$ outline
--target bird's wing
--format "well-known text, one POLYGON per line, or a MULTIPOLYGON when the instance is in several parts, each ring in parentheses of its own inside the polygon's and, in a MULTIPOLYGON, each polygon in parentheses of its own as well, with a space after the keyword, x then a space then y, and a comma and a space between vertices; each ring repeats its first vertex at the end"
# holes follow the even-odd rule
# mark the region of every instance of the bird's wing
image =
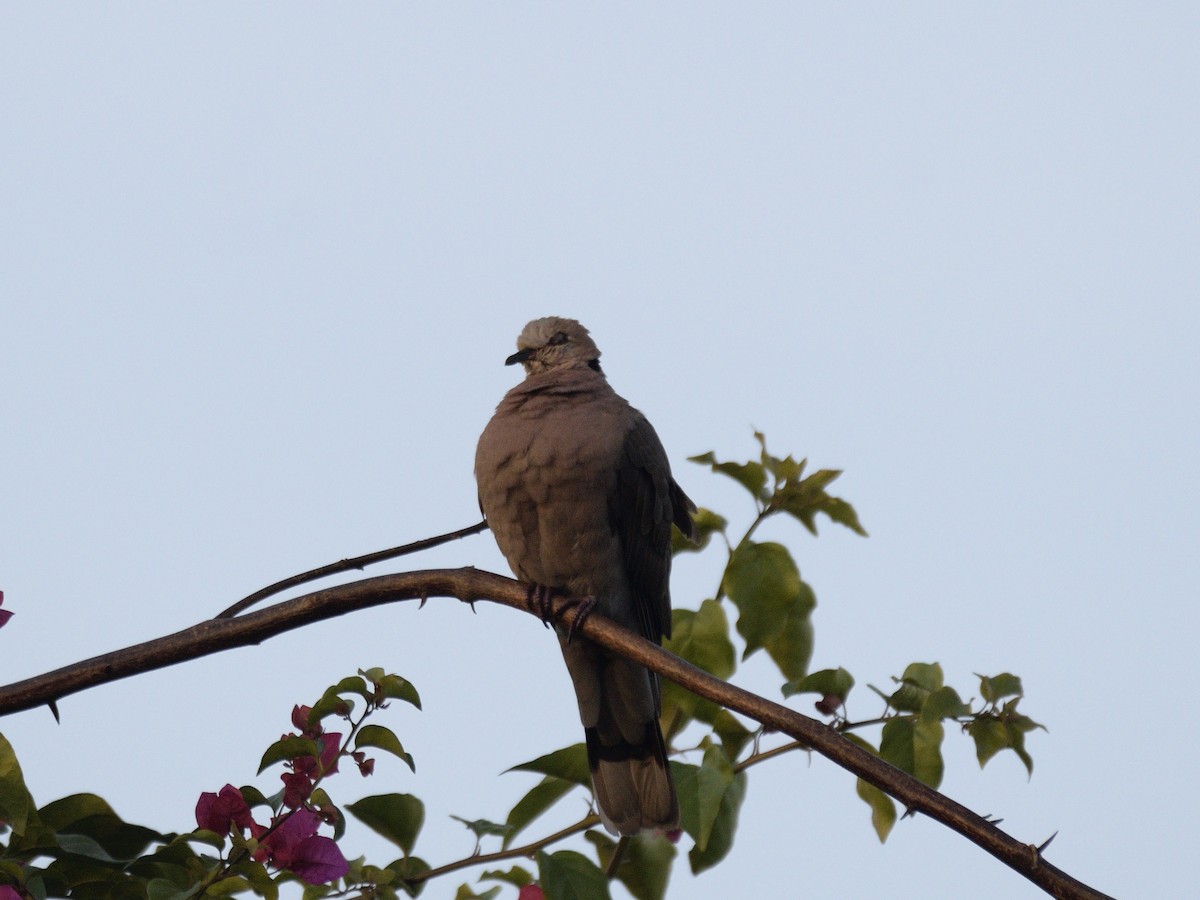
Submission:
POLYGON ((621 543, 622 555, 643 635, 656 643, 670 636, 671 622, 669 579, 671 556, 671 527, 673 522, 690 538, 693 531, 691 513, 695 507, 671 477, 666 453, 651 425, 639 411, 631 409, 632 421, 618 463, 616 490, 609 503, 610 524, 621 543))

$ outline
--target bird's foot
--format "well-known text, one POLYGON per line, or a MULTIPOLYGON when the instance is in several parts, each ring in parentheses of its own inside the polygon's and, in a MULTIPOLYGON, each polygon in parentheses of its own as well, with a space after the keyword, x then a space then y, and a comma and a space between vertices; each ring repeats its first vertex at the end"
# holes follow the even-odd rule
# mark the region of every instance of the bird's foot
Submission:
POLYGON ((566 638, 569 643, 577 630, 591 614, 597 606, 597 601, 595 597, 590 596, 582 598, 572 598, 568 601, 567 610, 572 610, 573 614, 567 628, 566 638))
POLYGON ((550 627, 551 621, 551 612, 553 599, 558 590, 542 584, 533 583, 529 585, 526 594, 527 607, 540 618, 545 627, 550 627))
MULTIPOLYGON (((558 589, 543 584, 533 583, 528 586, 526 593, 527 607, 538 616, 547 628, 552 624, 552 611, 554 598, 561 593, 558 589)), ((563 612, 564 619, 569 615, 571 620, 567 623, 566 638, 569 642, 578 629, 598 605, 595 597, 588 596, 583 598, 567 598, 563 612)))

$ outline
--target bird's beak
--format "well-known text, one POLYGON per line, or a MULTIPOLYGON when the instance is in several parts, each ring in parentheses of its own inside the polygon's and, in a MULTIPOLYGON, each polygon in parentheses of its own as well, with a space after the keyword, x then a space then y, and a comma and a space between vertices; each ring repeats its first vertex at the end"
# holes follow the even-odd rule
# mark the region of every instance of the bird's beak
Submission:
POLYGON ((523 363, 529 359, 533 354, 533 349, 525 349, 517 352, 508 357, 505 361, 505 366, 519 363, 523 363))

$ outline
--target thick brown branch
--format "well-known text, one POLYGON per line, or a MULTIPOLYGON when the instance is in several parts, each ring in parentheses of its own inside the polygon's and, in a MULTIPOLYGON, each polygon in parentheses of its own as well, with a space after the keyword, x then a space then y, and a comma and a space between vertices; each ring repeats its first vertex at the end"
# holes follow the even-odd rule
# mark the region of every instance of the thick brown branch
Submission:
MULTIPOLYGON (((526 588, 514 580, 470 568, 450 570, 432 570, 381 576, 319 591, 235 618, 210 620, 168 636, 88 660, 0 689, 0 715, 47 704, 84 689, 231 648, 254 644, 303 625, 393 601, 443 596, 470 602, 486 599, 526 611, 526 588)), ((1100 900, 1107 897, 1046 862, 1034 845, 1022 844, 980 816, 850 742, 825 724, 722 681, 595 613, 579 625, 578 633, 637 661, 695 693, 749 717, 804 744, 903 803, 908 809, 923 813, 957 831, 1055 897, 1100 900)), ((569 598, 554 598, 551 612, 556 618, 573 608, 569 598)))

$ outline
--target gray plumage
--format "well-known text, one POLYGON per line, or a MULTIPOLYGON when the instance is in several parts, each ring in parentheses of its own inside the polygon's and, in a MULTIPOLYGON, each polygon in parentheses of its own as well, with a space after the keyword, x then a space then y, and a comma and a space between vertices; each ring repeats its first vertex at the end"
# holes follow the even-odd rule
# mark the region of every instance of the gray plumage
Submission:
MULTIPOLYGON (((507 393, 479 440, 475 465, 481 507, 500 548, 517 578, 579 598, 594 597, 597 611, 657 643, 670 634, 670 539, 672 522, 691 537, 693 505, 672 478, 665 450, 647 419, 612 390, 598 364, 600 354, 585 328, 574 320, 550 317, 529 322, 517 340, 518 351, 505 362, 523 364, 527 378, 507 393)), ((568 642, 560 631, 562 651, 577 694, 595 793, 604 825, 613 833, 634 834, 647 828, 673 828, 678 822, 678 807, 659 724, 658 676, 576 635, 568 642)))

